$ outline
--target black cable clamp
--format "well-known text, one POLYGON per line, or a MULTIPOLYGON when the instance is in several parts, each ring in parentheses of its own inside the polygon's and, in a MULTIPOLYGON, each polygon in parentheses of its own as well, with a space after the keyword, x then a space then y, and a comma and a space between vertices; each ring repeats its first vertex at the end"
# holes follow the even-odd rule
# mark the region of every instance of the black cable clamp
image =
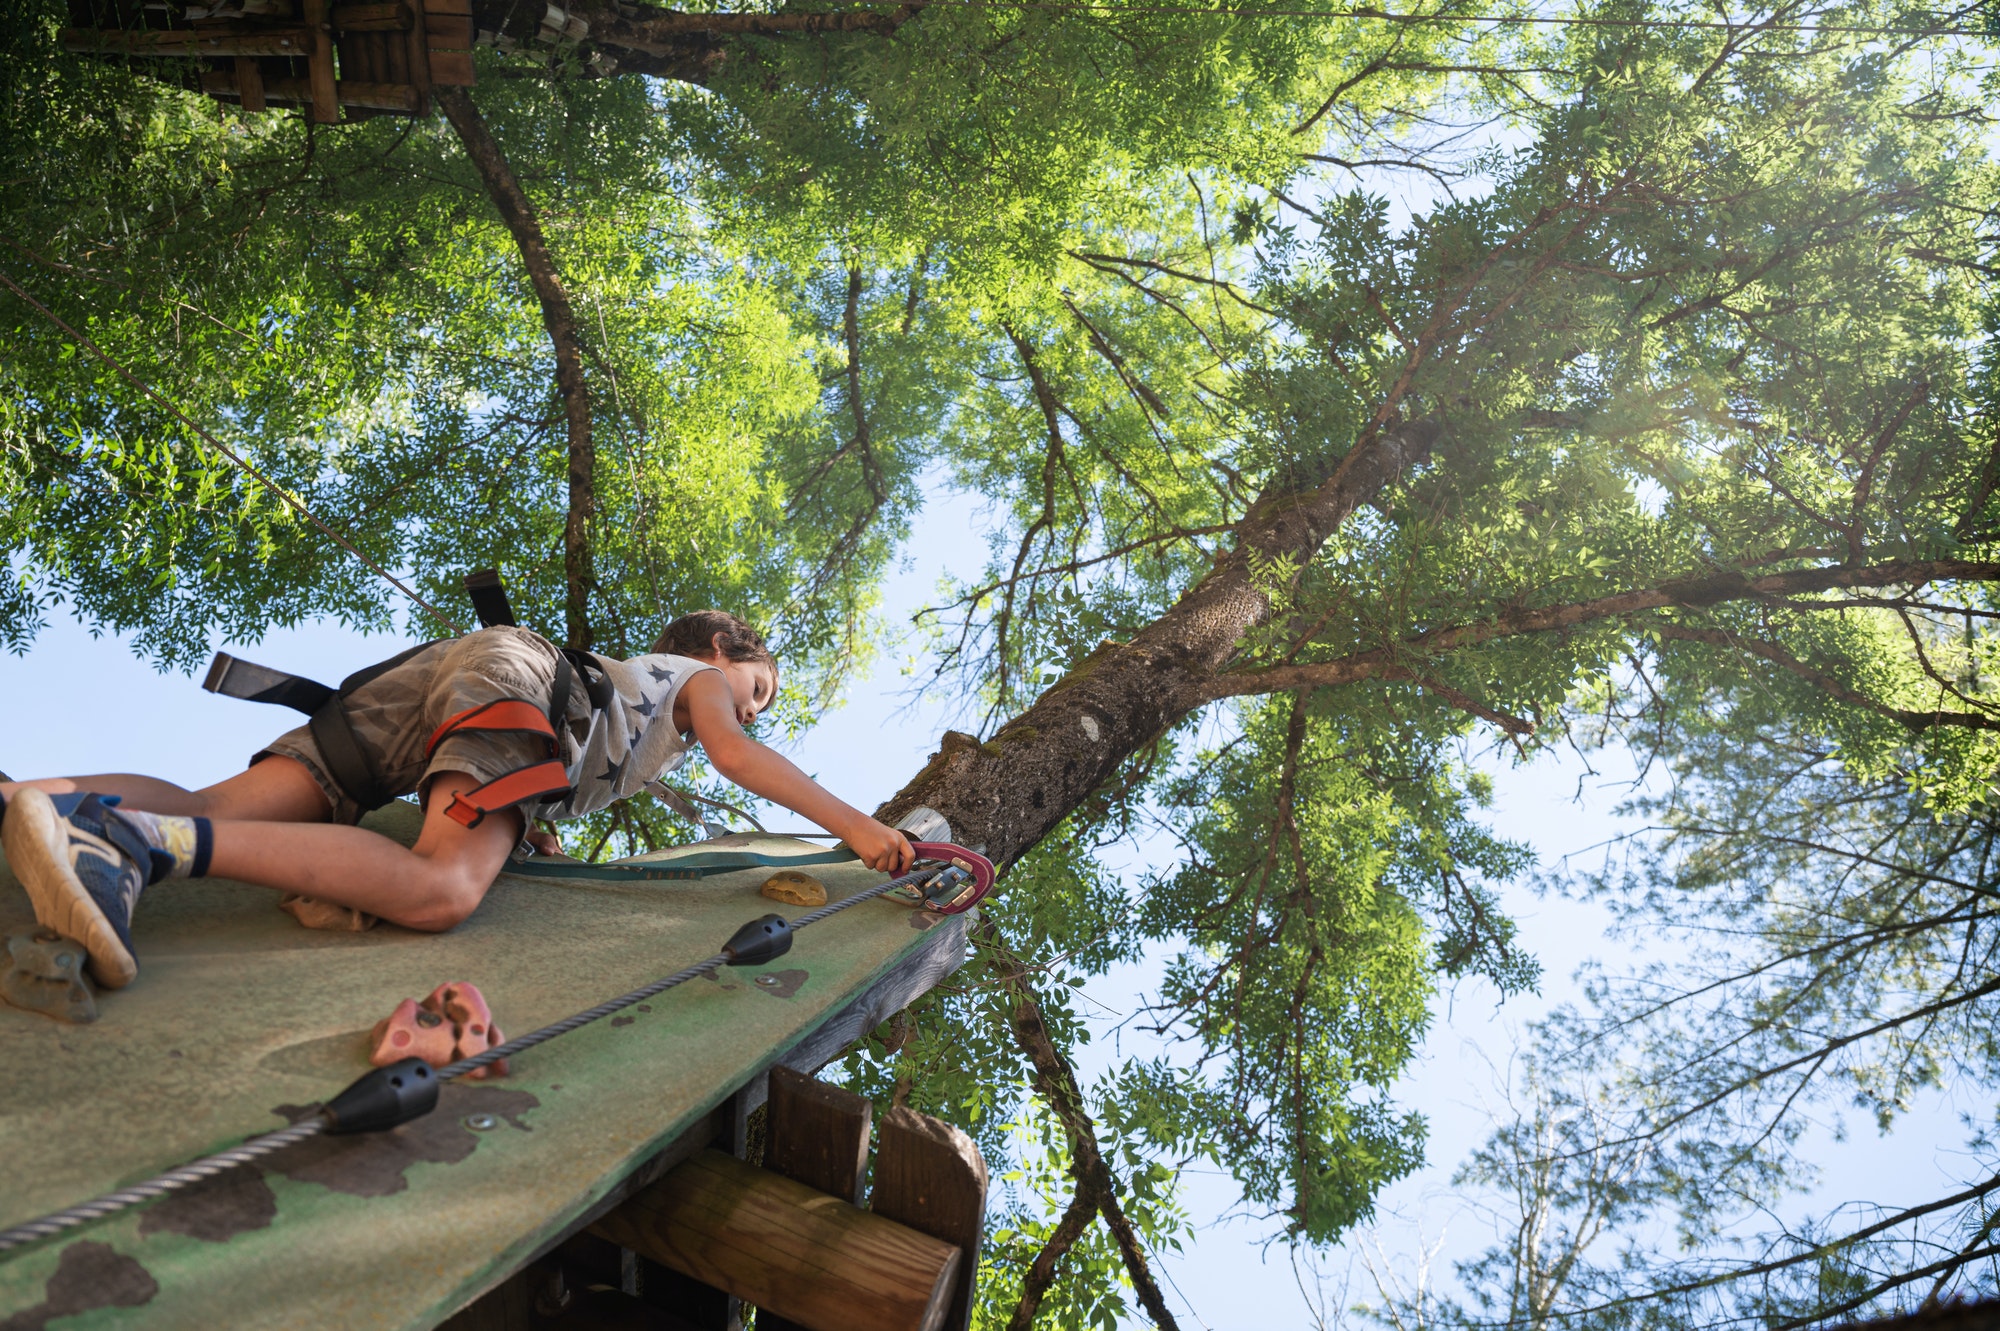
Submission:
POLYGON ((438 1102, 441 1082, 430 1066, 421 1059, 412 1057, 373 1070, 344 1089, 322 1108, 329 1134, 340 1135, 386 1130, 430 1113, 438 1102))

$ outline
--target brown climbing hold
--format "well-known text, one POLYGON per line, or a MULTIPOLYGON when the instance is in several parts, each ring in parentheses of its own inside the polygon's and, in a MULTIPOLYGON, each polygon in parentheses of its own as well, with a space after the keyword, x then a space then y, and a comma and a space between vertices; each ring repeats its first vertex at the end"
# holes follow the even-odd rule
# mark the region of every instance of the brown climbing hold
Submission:
POLYGON ((317 900, 294 893, 283 896, 278 905, 307 928, 330 931, 359 932, 369 930, 377 921, 377 916, 356 909, 317 900))
POLYGON ((6 965, 0 971, 0 997, 10 1004, 76 1025, 94 1022, 98 1016, 92 987, 84 969, 86 954, 83 946, 44 927, 29 934, 5 937, 6 965))
POLYGON ((781 870, 768 878, 760 890, 762 896, 792 905, 814 907, 826 904, 828 898, 824 883, 811 875, 795 870, 781 870))

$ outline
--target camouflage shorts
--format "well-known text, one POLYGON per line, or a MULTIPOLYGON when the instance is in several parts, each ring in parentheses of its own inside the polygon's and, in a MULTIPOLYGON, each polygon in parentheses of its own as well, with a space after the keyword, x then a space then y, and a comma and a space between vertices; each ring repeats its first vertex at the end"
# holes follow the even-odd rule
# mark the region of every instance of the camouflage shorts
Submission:
MULTIPOLYGON (((388 789, 399 795, 427 791, 430 778, 441 772, 465 772, 481 784, 548 757, 546 741, 534 735, 476 731, 451 734, 427 757, 424 745, 443 720, 472 707, 505 698, 522 698, 545 705, 553 689, 558 653, 547 641, 524 629, 496 626, 428 647, 350 693, 344 702, 355 734, 388 789)), ((285 733, 252 758, 252 764, 274 754, 303 763, 332 805, 332 821, 353 824, 363 812, 332 776, 308 726, 285 733)), ((582 689, 571 690, 571 717, 588 722, 588 700, 582 689)))

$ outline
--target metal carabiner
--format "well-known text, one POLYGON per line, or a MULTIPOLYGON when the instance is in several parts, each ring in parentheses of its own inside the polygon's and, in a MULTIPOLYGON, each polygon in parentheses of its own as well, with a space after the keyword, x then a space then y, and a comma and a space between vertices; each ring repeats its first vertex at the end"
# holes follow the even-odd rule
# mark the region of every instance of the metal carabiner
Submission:
POLYGON ((940 864, 939 871, 924 882, 897 889, 892 895, 916 902, 929 910, 948 915, 962 913, 983 900, 992 889, 996 872, 991 862, 978 853, 952 843, 912 841, 911 845, 917 856, 913 870, 928 862, 940 864))

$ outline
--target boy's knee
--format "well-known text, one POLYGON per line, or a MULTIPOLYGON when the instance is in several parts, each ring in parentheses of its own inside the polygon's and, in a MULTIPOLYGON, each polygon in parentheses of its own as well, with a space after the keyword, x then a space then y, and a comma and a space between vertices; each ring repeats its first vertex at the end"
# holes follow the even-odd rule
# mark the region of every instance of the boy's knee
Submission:
POLYGON ((492 882, 467 872, 464 865, 433 862, 424 882, 420 899, 397 920, 408 927, 429 932, 441 932, 454 928, 472 914, 482 901, 492 882))

